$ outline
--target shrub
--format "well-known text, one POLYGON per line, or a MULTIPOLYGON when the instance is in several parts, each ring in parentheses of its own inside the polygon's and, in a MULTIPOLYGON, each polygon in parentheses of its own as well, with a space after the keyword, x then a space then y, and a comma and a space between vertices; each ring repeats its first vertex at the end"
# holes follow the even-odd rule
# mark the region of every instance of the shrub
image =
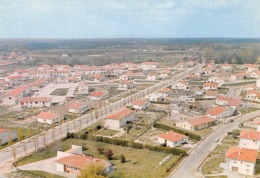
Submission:
POLYGON ((105 149, 102 147, 98 147, 97 150, 99 154, 104 154, 105 149))
POLYGON ((111 160, 112 159, 114 154, 112 150, 110 149, 109 149, 105 151, 104 154, 105 155, 107 159, 111 160))
POLYGON ((121 163, 125 163, 126 159, 125 161, 125 157, 122 153, 120 156, 120 161, 121 163))

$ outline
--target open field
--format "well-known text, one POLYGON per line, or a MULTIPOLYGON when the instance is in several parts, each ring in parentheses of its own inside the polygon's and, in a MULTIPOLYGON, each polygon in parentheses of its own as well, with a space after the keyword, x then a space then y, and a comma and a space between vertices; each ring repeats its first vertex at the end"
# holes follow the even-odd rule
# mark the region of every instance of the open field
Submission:
POLYGON ((62 96, 63 96, 67 95, 67 94, 69 90, 68 88, 59 88, 55 90, 49 95, 62 96))
POLYGON ((259 110, 259 108, 251 107, 247 107, 249 108, 243 108, 238 111, 242 114, 245 114, 259 110))
POLYGON ((147 177, 151 178, 155 178, 164 177, 171 165, 175 163, 179 158, 179 156, 174 156, 162 166, 159 166, 159 162, 169 154, 155 152, 146 150, 142 150, 119 146, 103 143, 86 140, 76 139, 69 139, 63 142, 56 143, 40 151, 17 162, 15 166, 18 166, 49 158, 55 156, 56 156, 56 151, 59 150, 65 151, 65 150, 69 149, 72 144, 78 145, 82 145, 87 149, 83 151, 85 154, 90 155, 104 159, 106 159, 104 155, 100 155, 97 150, 98 147, 102 147, 106 149, 112 149, 114 153, 114 157, 112 161, 115 168, 115 172, 112 177, 129 178, 147 178, 147 177), (126 158, 126 163, 121 163, 119 158, 121 154, 124 154, 126 158))

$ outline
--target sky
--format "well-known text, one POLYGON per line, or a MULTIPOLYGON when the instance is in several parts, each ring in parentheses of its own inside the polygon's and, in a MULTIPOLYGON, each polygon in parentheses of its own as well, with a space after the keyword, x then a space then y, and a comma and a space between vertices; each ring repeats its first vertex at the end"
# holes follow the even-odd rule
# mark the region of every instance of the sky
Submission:
POLYGON ((0 0, 0 38, 189 38, 224 37, 251 38, 260 37, 260 0, 0 0))

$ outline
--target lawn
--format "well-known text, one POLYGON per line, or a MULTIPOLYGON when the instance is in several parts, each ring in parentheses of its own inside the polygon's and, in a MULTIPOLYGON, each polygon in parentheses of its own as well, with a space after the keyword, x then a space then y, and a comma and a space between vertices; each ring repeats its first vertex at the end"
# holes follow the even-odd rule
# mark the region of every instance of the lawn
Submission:
POLYGON ((239 110, 240 112, 240 113, 244 115, 245 114, 259 110, 259 108, 251 107, 246 107, 248 108, 243 108, 239 110))
POLYGON ((229 146, 233 146, 238 145, 239 141, 239 139, 233 139, 231 135, 227 135, 229 136, 225 137, 221 144, 213 151, 210 154, 204 163, 202 167, 202 173, 205 174, 212 174, 221 173, 222 171, 222 170, 219 166, 221 162, 224 162, 226 152, 229 146))
POLYGON ((209 135, 212 131, 210 128, 206 128, 201 130, 195 131, 194 130, 194 134, 200 135, 201 137, 205 137, 209 135))
POLYGON ((65 178, 63 177, 55 174, 47 173, 49 172, 40 171, 36 171, 28 170, 26 171, 21 171, 23 177, 30 178, 40 177, 45 178, 65 178))
POLYGON ((153 178, 158 178, 163 177, 166 175, 168 168, 170 168, 172 164, 176 163, 180 156, 173 156, 170 160, 163 165, 159 167, 159 162, 167 156, 168 154, 150 151, 146 150, 142 150, 119 146, 98 142, 88 140, 74 139, 69 139, 63 142, 56 143, 51 146, 49 146, 45 149, 40 151, 17 162, 16 165, 18 166, 45 159, 56 156, 56 151, 59 150, 64 151, 70 148, 72 144, 79 145, 84 145, 86 148, 83 153, 104 159, 106 159, 104 155, 100 155, 97 150, 98 147, 102 147, 106 149, 112 149, 114 154, 113 160, 110 161, 114 164, 115 171, 112 177, 129 178, 148 178, 146 177, 153 178), (119 158, 121 154, 125 154, 124 155, 126 159, 126 163, 121 163, 119 158))
POLYGON ((55 90, 49 95, 62 96, 63 96, 67 95, 67 94, 69 90, 68 88, 59 88, 55 90))
POLYGON ((95 134, 102 136, 113 136, 117 134, 118 132, 119 134, 119 131, 106 129, 103 129, 99 131, 95 134))
POLYGON ((255 81, 247 81, 243 82, 231 83, 226 83, 222 85, 222 87, 226 87, 231 86, 229 87, 234 86, 240 86, 245 85, 254 84, 257 82, 255 81))

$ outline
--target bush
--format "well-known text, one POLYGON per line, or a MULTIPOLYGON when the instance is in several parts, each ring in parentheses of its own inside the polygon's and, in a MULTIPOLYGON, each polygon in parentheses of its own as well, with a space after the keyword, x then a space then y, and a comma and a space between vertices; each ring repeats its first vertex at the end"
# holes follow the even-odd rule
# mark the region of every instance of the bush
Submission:
POLYGON ((98 147, 97 150, 99 154, 104 154, 105 149, 102 147, 98 147))
POLYGON ((125 161, 125 157, 122 153, 120 156, 120 161, 121 163, 125 163, 126 159, 125 161))
POLYGON ((154 126, 156 128, 158 128, 163 129, 168 131, 171 130, 178 133, 183 134, 188 136, 192 139, 199 140, 197 141, 201 140, 201 136, 198 135, 191 132, 182 130, 175 127, 173 127, 159 123, 155 123, 154 126))
POLYGON ((110 149, 109 149, 105 151, 104 154, 105 155, 107 159, 111 160, 112 159, 114 154, 112 150, 110 149))

